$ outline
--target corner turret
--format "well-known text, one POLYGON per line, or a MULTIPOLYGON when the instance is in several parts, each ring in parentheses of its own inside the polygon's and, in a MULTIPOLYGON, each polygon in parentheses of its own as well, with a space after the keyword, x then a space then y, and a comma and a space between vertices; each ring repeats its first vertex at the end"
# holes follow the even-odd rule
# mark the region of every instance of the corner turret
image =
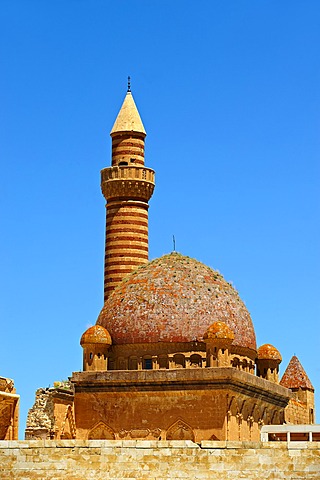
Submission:
POLYGON ((275 383, 279 383, 279 366, 282 360, 281 354, 273 345, 269 344, 265 344, 260 346, 257 352, 258 356, 256 363, 257 363, 257 376, 258 376, 267 380, 275 383))
POLYGON ((297 356, 294 355, 291 359, 281 379, 280 385, 290 389, 293 393, 293 399, 291 399, 285 413, 285 419, 287 423, 303 424, 304 423, 311 424, 315 423, 314 388, 299 360, 297 356))
POLYGON ((83 371, 103 371, 107 370, 108 363, 108 358, 107 356, 108 350, 112 343, 111 337, 108 331, 103 327, 99 325, 95 325, 88 328, 83 334, 80 341, 80 344, 83 348, 83 371))
POLYGON ((225 323, 220 321, 216 321, 208 328, 203 337, 206 345, 207 367, 227 367, 231 366, 230 357, 230 348, 235 336, 231 328, 225 323))

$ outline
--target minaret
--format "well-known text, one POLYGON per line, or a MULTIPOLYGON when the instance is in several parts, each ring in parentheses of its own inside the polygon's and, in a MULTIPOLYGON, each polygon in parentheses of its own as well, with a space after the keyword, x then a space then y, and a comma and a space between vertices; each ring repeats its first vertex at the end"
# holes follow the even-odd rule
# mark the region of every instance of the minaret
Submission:
POLYGON ((106 230, 105 253, 104 290, 104 301, 109 295, 124 277, 140 265, 148 262, 148 202, 152 195, 155 184, 155 175, 153 170, 144 166, 144 142, 146 133, 131 92, 129 77, 128 86, 128 91, 110 134, 112 139, 112 166, 101 170, 101 188, 106 201, 106 230))

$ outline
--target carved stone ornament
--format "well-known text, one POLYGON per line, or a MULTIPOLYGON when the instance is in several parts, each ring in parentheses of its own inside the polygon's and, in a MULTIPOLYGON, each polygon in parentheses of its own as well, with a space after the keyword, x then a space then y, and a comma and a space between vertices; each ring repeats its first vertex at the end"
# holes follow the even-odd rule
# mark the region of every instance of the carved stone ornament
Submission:
POLYGON ((61 439, 67 439, 76 438, 76 428, 72 409, 71 405, 68 405, 66 410, 65 417, 63 423, 61 427, 61 433, 60 435, 61 439))
POLYGON ((174 424, 169 427, 166 434, 166 439, 169 440, 189 440, 194 441, 194 433, 191 427, 186 423, 182 420, 177 420, 174 424))
POLYGON ((89 432, 88 437, 89 440, 97 439, 114 440, 115 436, 114 432, 109 426, 102 422, 100 422, 94 426, 89 432))
POLYGON ((119 432, 119 438, 124 439, 159 439, 161 433, 161 429, 158 428, 150 430, 151 429, 133 429, 129 431, 125 430, 124 429, 119 432))

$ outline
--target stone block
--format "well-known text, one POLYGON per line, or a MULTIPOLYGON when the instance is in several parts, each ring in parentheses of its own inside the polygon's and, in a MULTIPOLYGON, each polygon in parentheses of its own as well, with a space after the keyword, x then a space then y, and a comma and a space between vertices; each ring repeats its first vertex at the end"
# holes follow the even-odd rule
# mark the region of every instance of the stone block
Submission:
POLYGON ((206 441, 201 441, 200 446, 203 449, 207 449, 205 448, 212 449, 225 449, 226 447, 226 441, 220 441, 204 440, 206 441))

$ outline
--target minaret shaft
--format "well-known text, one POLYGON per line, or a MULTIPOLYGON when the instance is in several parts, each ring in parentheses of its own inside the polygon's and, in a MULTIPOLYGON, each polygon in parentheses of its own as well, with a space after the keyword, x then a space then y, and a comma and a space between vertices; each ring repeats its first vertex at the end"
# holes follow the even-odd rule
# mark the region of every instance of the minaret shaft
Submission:
POLYGON ((132 165, 130 164, 139 165, 144 165, 144 139, 145 135, 141 135, 141 138, 137 135, 133 136, 126 136, 120 135, 118 136, 114 136, 112 140, 112 165, 132 165))
POLYGON ((154 187, 154 171, 144 166, 144 141, 146 134, 130 91, 127 94, 111 133, 112 141, 112 166, 101 170, 101 184, 102 192, 106 200, 106 227, 105 250, 104 291, 104 300, 106 300, 115 287, 120 283, 123 278, 139 266, 148 262, 148 202, 152 195, 154 187))
POLYGON ((105 299, 125 276, 140 265, 148 262, 148 203, 140 201, 115 200, 107 203, 106 228, 105 263, 105 299))

